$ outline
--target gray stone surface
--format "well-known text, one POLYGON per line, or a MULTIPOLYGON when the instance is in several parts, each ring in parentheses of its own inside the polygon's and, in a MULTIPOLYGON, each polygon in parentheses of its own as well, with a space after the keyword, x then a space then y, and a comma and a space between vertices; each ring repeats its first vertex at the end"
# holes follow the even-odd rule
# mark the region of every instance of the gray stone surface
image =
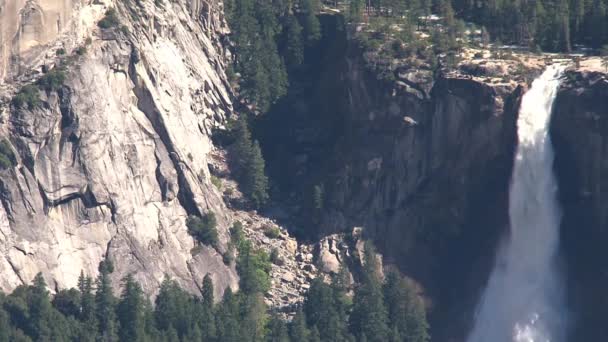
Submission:
MULTIPOLYGON (((9 138, 19 157, 18 166, 0 172, 0 289, 9 291, 20 284, 29 282, 41 271, 53 289, 75 286, 80 270, 95 277, 99 261, 108 256, 115 263, 114 284, 131 272, 148 293, 154 294, 166 273, 186 288, 196 292, 206 273, 211 273, 219 296, 226 286, 237 287, 235 267, 226 267, 219 252, 206 247, 197 249, 185 226, 186 215, 214 211, 218 217, 222 252, 228 237, 227 228, 231 220, 218 191, 211 185, 207 156, 213 148, 209 136, 213 126, 220 125, 233 110, 224 69, 224 50, 219 41, 226 30, 221 9, 204 7, 201 1, 164 1, 160 8, 151 1, 143 0, 141 6, 131 6, 130 1, 114 3, 128 34, 117 29, 110 37, 97 29, 96 22, 111 4, 81 3, 62 15, 75 25, 62 26, 62 32, 51 37, 40 48, 47 48, 45 56, 55 58, 54 47, 65 46, 69 55, 75 43, 89 37, 93 40, 86 48, 87 52, 69 64, 65 85, 58 92, 42 93, 43 106, 30 110, 17 110, 8 106, 12 90, 22 83, 25 73, 13 75, 14 65, 0 67, 0 76, 6 75, 8 87, 0 88, 0 135, 9 138)), ((2 23, 12 13, 0 10, 2 23)), ((35 70, 39 65, 30 60, 29 70, 35 70)), ((6 24, 2 31, 4 42, 8 33, 6 24)), ((7 50, 3 42, 3 60, 7 50)), ((46 32, 46 26, 35 29, 46 32)))

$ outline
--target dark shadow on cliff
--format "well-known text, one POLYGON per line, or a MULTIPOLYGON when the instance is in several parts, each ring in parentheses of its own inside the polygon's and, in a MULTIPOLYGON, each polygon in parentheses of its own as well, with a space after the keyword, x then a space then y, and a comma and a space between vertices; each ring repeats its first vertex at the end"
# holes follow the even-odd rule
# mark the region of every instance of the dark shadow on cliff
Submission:
MULTIPOLYGON (((373 239, 387 262, 396 265, 403 273, 421 283, 429 300, 433 340, 442 342, 465 337, 480 293, 493 266, 496 247, 508 224, 508 191, 515 140, 515 124, 522 88, 505 98, 504 112, 491 114, 485 108, 494 106, 494 99, 499 97, 491 88, 469 80, 438 79, 428 94, 419 89, 404 93, 366 67, 361 50, 348 39, 340 16, 322 15, 323 38, 318 44, 307 49, 305 65, 290 72, 290 92, 256 123, 254 133, 261 142, 269 173, 273 182, 272 195, 275 201, 285 205, 287 226, 305 227, 295 233, 298 238, 313 240, 320 236, 349 230, 357 226, 364 226, 367 236, 373 239), (478 144, 490 144, 473 149, 489 155, 479 155, 467 150, 476 141, 462 135, 463 144, 455 147, 431 135, 434 113, 452 109, 444 107, 465 103, 464 135, 489 121, 490 130, 478 144), (433 145, 448 145, 438 163, 433 145), (413 151, 420 153, 419 160, 402 156, 413 151), (405 184, 411 179, 419 179, 419 184, 405 184), (411 127, 411 122, 417 122, 419 126, 411 127), (469 166, 462 159, 471 160, 469 166)), ((443 129, 450 130, 450 116, 446 115, 443 129)))
MULTIPOLYGON (((288 227, 310 227, 314 216, 312 193, 315 185, 323 183, 320 179, 327 173, 325 169, 326 161, 331 158, 333 147, 343 134, 345 129, 343 110, 340 106, 340 99, 345 96, 344 89, 338 79, 345 60, 346 36, 343 17, 335 15, 320 15, 319 19, 322 27, 322 37, 317 43, 305 48, 304 62, 301 66, 289 68, 289 92, 282 98, 264 115, 260 117, 254 125, 254 134, 260 141, 271 182, 271 196, 274 202, 281 203, 281 210, 289 214, 277 214, 277 219, 289 219, 288 227)), ((301 239, 311 239, 317 237, 318 229, 308 228, 291 232, 301 239)))
POLYGON ((598 73, 576 72, 568 72, 556 99, 551 125, 551 137, 555 151, 554 169, 558 180, 559 190, 559 198, 563 214, 561 226, 561 249, 566 269, 565 275, 568 300, 569 341, 604 341, 608 335, 608 326, 605 321, 608 314, 608 275, 605 271, 608 267, 608 232, 606 228, 608 221, 608 210, 606 190, 608 186, 606 159, 606 137, 608 130, 608 84, 602 80, 606 77, 598 73))

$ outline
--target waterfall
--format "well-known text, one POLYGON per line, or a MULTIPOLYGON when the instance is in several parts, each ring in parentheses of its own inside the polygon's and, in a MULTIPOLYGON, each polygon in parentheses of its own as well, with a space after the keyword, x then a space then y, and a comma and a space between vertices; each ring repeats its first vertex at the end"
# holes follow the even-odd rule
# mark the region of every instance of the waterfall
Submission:
POLYGON ((477 309, 474 327, 467 341, 472 342, 560 342, 564 333, 564 304, 561 279, 556 264, 559 241, 559 224, 562 216, 556 199, 557 185, 552 168, 554 154, 548 131, 553 102, 560 83, 559 79, 565 67, 561 65, 552 65, 532 83, 530 90, 523 95, 517 123, 518 141, 510 187, 509 202, 510 234, 505 238, 497 256, 496 264, 477 309))

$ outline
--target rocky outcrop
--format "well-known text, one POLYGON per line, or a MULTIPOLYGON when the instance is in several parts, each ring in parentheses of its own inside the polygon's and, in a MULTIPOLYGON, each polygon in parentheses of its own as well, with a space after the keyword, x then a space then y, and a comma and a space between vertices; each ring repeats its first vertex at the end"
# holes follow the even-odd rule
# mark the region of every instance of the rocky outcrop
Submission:
POLYGON ((5 78, 11 78, 28 71, 32 66, 53 55, 55 45, 61 36, 65 35, 63 40, 72 48, 88 36, 102 12, 104 7, 101 2, 96 6, 90 1, 62 0, 48 1, 40 1, 11 0, 0 2, 0 85, 6 82, 5 78))
MULTIPOLYGON (((525 87, 512 82, 485 82, 484 78, 445 70, 435 72, 420 66, 390 62, 390 73, 379 76, 373 60, 367 59, 356 42, 349 38, 339 16, 321 16, 324 38, 314 52, 322 62, 302 75, 302 79, 289 80, 299 92, 277 106, 261 124, 265 137, 262 141, 273 178, 282 188, 285 202, 293 201, 300 214, 303 234, 322 236, 351 231, 355 227, 363 227, 364 237, 374 239, 387 264, 397 265, 406 275, 420 283, 431 300, 433 333, 439 342, 465 333, 477 299, 478 290, 482 287, 493 264, 495 248, 508 223, 507 198, 515 139, 517 110, 525 87)), ((328 240, 320 249, 321 267, 330 272, 335 270, 339 254, 328 240)))
POLYGON ((568 282, 569 300, 572 312, 577 313, 570 318, 573 323, 572 339, 589 340, 602 340, 608 333, 604 318, 607 313, 602 301, 605 300, 605 290, 608 285, 608 278, 605 272, 608 253, 606 246, 608 242, 608 185, 606 177, 608 168, 608 77, 599 64, 595 70, 568 71, 555 100, 551 129, 551 136, 556 155, 555 169, 558 180, 560 202, 563 208, 562 231, 562 244, 568 282))
MULTIPOLYGON (((452 328, 466 323, 466 319, 454 322, 454 317, 462 317, 462 307, 473 308, 477 289, 485 282, 484 276, 492 263, 497 240, 507 225, 507 194, 515 135, 515 122, 523 88, 511 85, 493 85, 458 75, 435 75, 433 84, 412 82, 411 70, 399 70, 397 82, 378 82, 362 67, 355 54, 350 54, 348 66, 342 73, 348 96, 343 112, 348 134, 338 143, 335 151, 339 158, 329 181, 324 183, 327 195, 321 228, 334 231, 360 225, 375 240, 388 262, 399 265, 402 271, 421 282, 436 305, 436 326, 447 327, 445 319, 452 320, 452 328), (449 309, 457 307, 461 313, 455 316, 449 309), (398 81, 409 73, 409 78, 400 81, 408 85, 404 88, 398 81)), ((441 328, 434 333, 442 340, 441 328)))
MULTIPOLYGON (((60 16, 69 22, 78 23, 77 27, 59 25, 60 34, 38 42, 40 46, 64 47, 68 55, 61 63, 66 67, 67 80, 58 91, 41 92, 42 105, 32 109, 18 109, 10 104, 11 89, 5 91, 0 107, 2 136, 9 139, 18 156, 17 166, 0 172, 0 289, 7 291, 22 283, 29 283, 37 272, 42 272, 50 285, 55 289, 75 286, 80 271, 96 276, 98 262, 106 256, 115 262, 114 284, 131 272, 148 293, 154 293, 166 273, 186 288, 196 292, 205 274, 210 273, 219 295, 226 286, 237 287, 235 268, 224 265, 221 254, 225 245, 221 244, 219 252, 209 247, 197 248, 185 225, 186 216, 213 211, 217 215, 221 242, 228 240, 227 228, 232 219, 225 209, 221 194, 211 185, 207 155, 213 148, 209 138, 211 129, 221 124, 232 111, 230 90, 224 73, 225 59, 221 38, 226 31, 221 9, 199 1, 144 1, 109 3, 81 3, 60 16), (90 16, 98 12, 97 20, 111 6, 116 6, 121 22, 118 27, 100 31, 90 16), (72 49, 82 33, 91 31, 89 43, 75 55, 72 49), (85 32, 77 28, 89 23, 85 32)), ((16 24, 23 33, 24 22, 3 21, 3 36, 10 35, 5 23, 16 24)), ((12 64, 0 70, 10 77, 15 69, 12 64)), ((27 6, 37 6, 37 1, 30 1, 20 11, 27 11, 27 6)), ((42 53, 56 58, 53 49, 42 53)), ((42 23, 36 30, 49 32, 42 23)), ((34 63, 29 66, 35 70, 39 65, 34 63)), ((10 17, 12 12, 0 11, 10 17)), ((16 78, 10 84, 19 84, 16 78)))
POLYGON ((415 264, 406 266, 426 278, 433 269, 433 258, 420 258, 414 256, 428 253, 428 246, 439 246, 464 233, 473 202, 486 195, 486 200, 497 200, 496 194, 504 191, 507 183, 514 141, 516 115, 522 88, 511 86, 492 86, 479 81, 457 76, 437 76, 431 85, 414 83, 413 70, 399 70, 397 82, 373 82, 373 77, 363 68, 354 51, 349 57, 348 65, 342 73, 348 96, 343 111, 347 134, 334 150, 342 152, 331 181, 325 184, 327 195, 323 228, 330 231, 355 226, 363 226, 368 233, 377 237, 387 255, 397 260, 415 260, 415 264), (417 92, 404 90, 399 80, 402 76, 404 82, 417 92))

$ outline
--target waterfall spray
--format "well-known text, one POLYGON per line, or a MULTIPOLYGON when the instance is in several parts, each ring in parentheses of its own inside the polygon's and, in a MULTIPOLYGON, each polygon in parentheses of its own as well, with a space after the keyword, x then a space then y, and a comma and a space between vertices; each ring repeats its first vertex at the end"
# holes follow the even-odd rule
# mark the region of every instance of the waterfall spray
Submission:
POLYGON ((548 130, 553 104, 564 68, 562 65, 552 65, 538 78, 534 81, 529 91, 523 96, 517 123, 518 143, 510 186, 509 203, 510 232, 498 254, 496 264, 477 309, 474 327, 469 337, 468 342, 560 342, 564 333, 564 304, 561 279, 556 264, 559 241, 559 226, 561 214, 556 197, 557 185, 552 168, 554 154, 548 130))

